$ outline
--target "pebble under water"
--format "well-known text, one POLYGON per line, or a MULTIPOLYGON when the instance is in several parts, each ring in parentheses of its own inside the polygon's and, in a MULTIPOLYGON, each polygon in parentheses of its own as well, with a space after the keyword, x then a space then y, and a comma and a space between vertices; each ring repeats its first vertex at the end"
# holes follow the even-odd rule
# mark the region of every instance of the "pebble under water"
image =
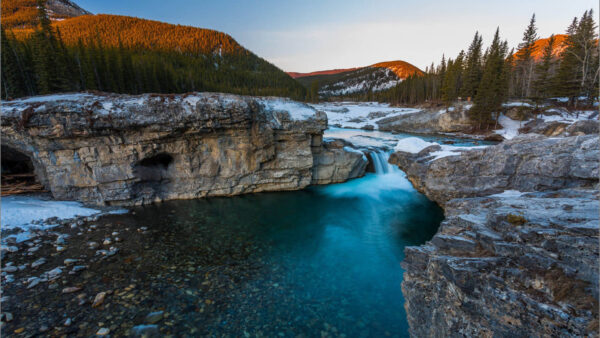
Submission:
POLYGON ((76 274, 66 274, 49 286, 20 291, 9 285, 4 294, 19 295, 7 304, 16 316, 30 320, 10 322, 11 331, 23 325, 28 333, 40 327, 60 327, 67 317, 74 323, 67 328, 55 328, 54 334, 94 335, 100 326, 109 329, 112 336, 135 334, 133 326, 156 324, 161 335, 188 336, 295 336, 400 337, 409 336, 401 288, 403 270, 400 266, 405 246, 422 244, 433 236, 443 218, 442 209, 414 190, 401 171, 389 168, 386 174, 369 173, 364 177, 341 184, 313 187, 302 191, 254 194, 232 197, 167 202, 133 209, 131 214, 106 216, 95 222, 94 231, 71 233, 67 252, 58 255, 47 251, 48 265, 59 264, 67 256, 89 261, 87 270, 76 274), (86 245, 92 241, 100 242, 112 233, 122 238, 117 255, 99 258, 86 245), (106 297, 100 307, 89 306, 98 292, 106 292, 106 297), (80 295, 65 293, 64 287, 78 286, 80 295), (158 319, 147 315, 153 312, 159 313, 158 319))
POLYGON ((154 231, 146 240, 147 249, 138 252, 143 266, 156 268, 136 277, 156 279, 154 303, 181 317, 178 326, 187 327, 181 333, 195 327, 201 334, 260 334, 268 336, 319 336, 323 333, 353 337, 407 336, 408 332, 400 286, 403 272, 400 266, 405 246, 421 244, 432 237, 443 217, 441 209, 412 188, 402 173, 398 171, 382 175, 368 174, 364 178, 341 184, 285 193, 268 193, 235 197, 173 202, 138 209, 133 221, 154 231), (220 281, 218 286, 210 285, 212 277, 220 281), (200 305, 205 311, 197 311, 200 305))

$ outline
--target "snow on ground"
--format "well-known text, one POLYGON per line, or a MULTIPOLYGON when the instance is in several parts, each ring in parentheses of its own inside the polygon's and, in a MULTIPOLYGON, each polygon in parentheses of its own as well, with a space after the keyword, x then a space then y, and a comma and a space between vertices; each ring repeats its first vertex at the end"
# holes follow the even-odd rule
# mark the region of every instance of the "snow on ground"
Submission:
POLYGON ((513 120, 503 114, 499 117, 498 122, 503 128, 494 132, 502 136, 507 140, 511 139, 515 137, 519 134, 518 129, 520 129, 525 122, 517 121, 513 120))
POLYGON ((417 137, 409 137, 400 140, 397 144, 394 149, 396 151, 401 151, 415 154, 430 146, 438 144, 437 143, 429 142, 417 137))
POLYGON ((512 102, 508 102, 503 104, 504 107, 534 107, 529 103, 525 102, 521 102, 516 101, 512 102))
POLYGON ((522 196, 526 192, 522 192, 515 190, 507 190, 503 192, 498 194, 490 195, 490 197, 511 198, 513 198, 522 196))
MULTIPOLYGON (((45 219, 56 217, 60 220, 74 218, 78 216, 89 216, 101 213, 100 210, 84 207, 80 202, 50 200, 41 198, 37 196, 31 196, 16 195, 10 196, 2 197, 0 206, 1 214, 0 225, 2 230, 10 230, 20 228, 23 232, 7 237, 16 237, 18 242, 28 239, 30 230, 49 228, 56 226, 56 224, 41 224, 45 219)), ((123 208, 112 212, 117 213, 127 212, 123 208)))
POLYGON ((262 99, 258 99, 257 101, 265 106, 265 109, 269 111, 288 112, 291 118, 295 120, 304 120, 311 117, 314 117, 316 112, 312 107, 306 104, 282 98, 266 98, 262 99))
POLYGON ((399 136, 386 132, 362 130, 358 129, 351 129, 337 128, 330 128, 324 131, 324 138, 337 138, 346 140, 354 145, 354 146, 364 148, 385 148, 392 149, 398 141, 399 136))
MULTIPOLYGON (((569 124, 582 120, 592 119, 598 112, 594 110, 570 112, 564 109, 552 108, 545 111, 549 113, 553 115, 543 114, 538 115, 538 118, 546 122, 559 122, 569 124)), ((519 135, 519 129, 534 119, 532 119, 521 121, 514 120, 502 114, 501 114, 498 120, 499 124, 504 128, 494 131, 498 134, 502 136, 506 139, 511 139, 519 135)))
POLYGON ((593 115, 598 112, 595 110, 583 111, 579 111, 569 112, 563 109, 550 108, 545 112, 554 113, 557 115, 541 115, 538 117, 546 122, 554 122, 573 123, 580 120, 586 120, 592 118, 593 115))
POLYGON ((374 128, 378 128, 376 121, 385 118, 411 113, 418 112, 420 109, 391 107, 387 103, 367 102, 331 102, 327 103, 311 104, 316 110, 324 111, 327 115, 329 125, 340 125, 346 128, 362 128, 371 124, 374 128))
POLYGON ((394 149, 396 151, 401 151, 415 154, 430 146, 438 145, 442 148, 440 150, 432 152, 429 155, 434 157, 429 161, 433 161, 444 157, 460 155, 462 151, 476 149, 481 149, 487 147, 486 145, 480 146, 459 146, 443 144, 439 144, 434 142, 429 142, 417 137, 410 137, 399 140, 394 149))
POLYGON ((442 149, 438 151, 431 152, 429 155, 434 157, 429 161, 433 161, 442 158, 450 156, 456 156, 460 155, 464 151, 478 149, 482 149, 488 147, 487 145, 477 146, 468 146, 470 147, 460 146, 444 145, 440 145, 442 149))

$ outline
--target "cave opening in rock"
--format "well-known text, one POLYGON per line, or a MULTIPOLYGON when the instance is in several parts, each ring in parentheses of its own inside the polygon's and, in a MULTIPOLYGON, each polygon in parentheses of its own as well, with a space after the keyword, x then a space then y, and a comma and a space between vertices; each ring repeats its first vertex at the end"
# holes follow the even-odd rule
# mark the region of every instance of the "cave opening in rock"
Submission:
POLYGON ((11 147, 2 145, 0 150, 1 152, 1 166, 2 196, 25 193, 43 192, 45 187, 41 184, 36 176, 35 168, 31 159, 28 155, 11 147))
POLYGON ((141 160, 135 165, 134 170, 135 174, 141 181, 146 182, 154 182, 161 181, 166 178, 166 173, 169 167, 173 161, 173 157, 169 154, 165 153, 160 153, 153 156, 145 158, 141 160))
POLYGON ((172 164, 174 160, 173 156, 167 153, 157 153, 159 154, 144 158, 135 164, 133 170, 135 176, 139 179, 134 185, 132 189, 133 193, 133 198, 151 199, 160 198, 168 189, 168 184, 170 181, 169 168, 172 164))

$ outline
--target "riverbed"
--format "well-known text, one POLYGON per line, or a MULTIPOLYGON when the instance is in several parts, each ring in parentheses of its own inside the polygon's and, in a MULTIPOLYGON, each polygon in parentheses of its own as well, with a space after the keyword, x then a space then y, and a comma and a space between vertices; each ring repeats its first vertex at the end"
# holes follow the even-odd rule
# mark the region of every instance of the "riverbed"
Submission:
MULTIPOLYGON (((291 336, 406 337, 408 330, 401 287, 403 270, 400 266, 405 246, 422 244, 434 235, 443 217, 442 209, 415 190, 402 172, 387 163, 387 158, 398 140, 417 136, 355 129, 330 128, 324 136, 342 138, 369 152, 376 170, 358 179, 335 185, 311 187, 302 191, 255 194, 231 197, 168 202, 131 209, 129 213, 108 215, 85 222, 66 224, 40 231, 4 260, 3 267, 14 266, 3 273, 3 313, 9 312, 12 320, 5 322, 4 332, 84 335, 88 336, 101 332, 117 336, 141 333, 181 336, 291 336), (32 264, 42 258, 44 262, 34 268, 32 264), (95 305, 100 294, 103 301, 95 305)), ((435 136, 418 136, 425 141, 462 147, 480 145, 477 141, 435 136)))

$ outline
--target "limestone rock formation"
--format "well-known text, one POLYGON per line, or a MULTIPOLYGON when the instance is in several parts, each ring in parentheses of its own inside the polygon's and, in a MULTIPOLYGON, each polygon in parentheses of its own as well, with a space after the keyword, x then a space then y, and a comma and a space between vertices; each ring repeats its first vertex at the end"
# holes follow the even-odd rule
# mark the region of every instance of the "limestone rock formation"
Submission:
POLYGON ((544 135, 549 137, 564 136, 576 136, 598 134, 600 122, 596 119, 580 120, 571 124, 557 121, 546 122, 540 119, 536 119, 525 124, 519 131, 521 133, 534 133, 544 135))
POLYGON ((402 287, 405 298, 411 337, 444 337, 453 336, 476 337, 580 337, 598 334, 598 215, 599 209, 597 193, 589 190, 559 190, 548 192, 529 193, 520 196, 486 197, 456 199, 446 204, 446 219, 433 239, 424 246, 406 248, 406 257, 402 264, 405 270, 402 287))
POLYGON ((378 127, 382 131, 416 133, 422 133, 426 134, 433 133, 456 132, 468 132, 471 128, 471 124, 468 115, 468 106, 461 104, 457 104, 447 109, 424 109, 414 113, 405 114, 382 119, 377 121, 378 127))
POLYGON ((354 149, 350 143, 340 139, 325 139, 322 148, 314 152, 314 163, 312 177, 312 184, 327 184, 344 182, 349 179, 363 176, 366 170, 368 160, 366 156, 362 151, 354 149))
MULTIPOLYGON (((323 152, 322 135, 327 126, 327 115, 304 104, 281 98, 257 98, 224 94, 199 93, 179 95, 162 95, 146 94, 138 96, 107 94, 78 93, 35 97, 2 103, 2 145, 29 156, 39 179, 55 198, 110 205, 132 205, 172 199, 187 199, 207 196, 232 195, 252 192, 301 189, 311 184, 315 153, 319 158, 323 152)), ((344 180, 338 170, 335 180, 344 180)))
POLYGON ((432 160, 429 154, 436 146, 427 148, 417 154, 397 152, 389 160, 404 170, 415 187, 444 207, 446 219, 432 240, 419 247, 409 247, 405 250, 403 290, 411 335, 416 337, 437 336, 595 336, 598 331, 598 298, 599 212, 598 179, 599 137, 595 135, 560 138, 548 138, 538 135, 527 135, 485 149, 465 151, 461 155, 432 160))
POLYGON ((573 187, 592 187, 598 183, 600 146, 598 140, 598 136, 592 135, 562 138, 547 138, 543 136, 531 134, 521 136, 494 146, 481 149, 466 151, 459 156, 451 156, 432 161, 429 152, 437 150, 432 147, 427 148, 417 154, 397 152, 390 157, 390 163, 396 164, 407 173, 409 179, 417 189, 442 205, 454 198, 485 196, 512 189, 522 191, 542 191, 573 187))

